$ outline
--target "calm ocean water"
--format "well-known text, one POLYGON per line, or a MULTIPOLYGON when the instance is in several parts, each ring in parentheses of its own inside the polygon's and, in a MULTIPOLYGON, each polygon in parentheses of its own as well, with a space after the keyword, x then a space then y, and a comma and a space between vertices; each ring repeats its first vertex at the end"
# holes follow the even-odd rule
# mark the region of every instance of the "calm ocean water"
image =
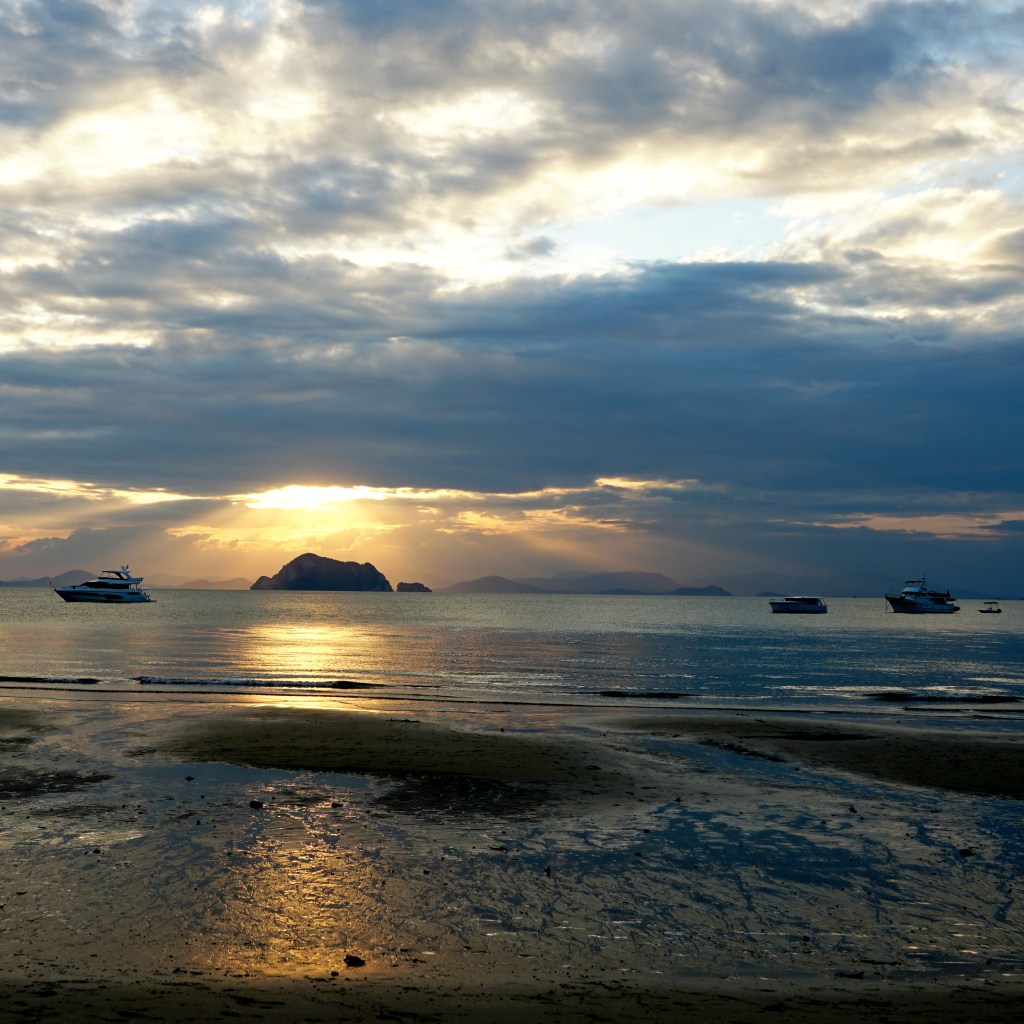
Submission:
POLYGON ((963 601, 960 614, 924 617, 891 614, 882 599, 831 599, 827 616, 773 616, 764 598, 233 592, 155 590, 153 604, 113 607, 64 603, 48 590, 0 589, 0 685, 56 688, 77 684, 130 690, 312 688, 325 697, 332 688, 341 697, 352 682, 376 687, 361 696, 600 705, 789 708, 883 711, 914 703, 947 713, 1024 714, 1024 604, 1004 601, 1002 615, 979 615, 979 602, 963 601))

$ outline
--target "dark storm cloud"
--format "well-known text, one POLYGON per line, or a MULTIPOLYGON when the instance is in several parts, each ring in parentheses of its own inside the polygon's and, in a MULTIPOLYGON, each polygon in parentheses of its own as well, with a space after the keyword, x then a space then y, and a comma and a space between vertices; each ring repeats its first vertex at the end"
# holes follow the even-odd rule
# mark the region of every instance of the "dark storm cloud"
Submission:
POLYGON ((537 236, 526 240, 518 242, 506 249, 506 258, 514 260, 527 259, 552 255, 557 250, 557 244, 551 238, 544 236, 537 236))
POLYGON ((117 34, 101 7, 73 0, 52 0, 46 3, 17 3, 8 5, 0 18, 0 51, 4 59, 0 67, 0 121, 15 125, 38 126, 59 115, 63 107, 72 101, 74 91, 90 80, 89 69, 106 60, 115 76, 120 62, 115 49, 117 34))
MULTIPOLYGON (((615 2, 490 4, 451 2, 409 5, 312 2, 307 27, 321 39, 359 37, 367 47, 357 66, 372 81, 379 102, 419 95, 434 97, 475 84, 514 86, 543 103, 549 112, 531 141, 541 153, 559 149, 585 159, 652 134, 659 140, 730 139, 739 130, 766 141, 782 127, 792 144, 806 143, 823 152, 822 141, 845 131, 850 118, 892 98, 908 99, 948 83, 951 69, 931 55, 968 37, 984 50, 977 59, 998 59, 998 45, 984 42, 969 4, 956 3, 879 3, 843 24, 799 10, 724 0, 635 4, 615 2), (574 37, 575 45, 564 44, 566 33, 574 37)), ((968 137, 939 133, 949 151, 967 145, 968 137)), ((1001 19, 1009 31, 1021 31, 1009 13, 1001 19)), ((770 173, 784 177, 787 172, 780 160, 770 173)), ((337 67, 340 76, 352 72, 348 62, 337 67)), ((478 153, 477 170, 487 165, 478 153)))
POLYGON ((1005 521, 991 528, 995 532, 1018 535, 1024 535, 1024 519, 1005 521))
MULTIPOLYGON (((659 265, 625 276, 511 285, 438 298, 424 281, 403 277, 404 305, 360 316, 351 331, 352 308, 299 324, 291 292, 243 314, 229 314, 186 337, 142 349, 103 347, 69 353, 19 353, 2 356, 5 433, 23 438, 8 460, 11 471, 69 475, 127 485, 240 491, 290 476, 319 481, 348 478, 393 485, 444 480, 449 486, 515 489, 611 473, 706 479, 737 489, 856 492, 871 488, 884 505, 940 476, 952 490, 1003 490, 1009 452, 997 438, 979 457, 971 424, 991 404, 1012 409, 1024 369, 997 338, 972 337, 970 345, 914 339, 910 326, 809 315, 792 301, 790 289, 838 277, 836 268, 725 264, 710 266, 659 265), (258 319, 293 330, 287 337, 248 338, 258 319), (59 439, 48 431, 57 423, 67 432, 59 439)), ((378 296, 397 290, 382 271, 372 290, 378 296)), ((1012 413, 1005 437, 1024 426, 1024 414, 1012 413)), ((199 312, 173 311, 182 321, 199 312)))
POLYGON ((990 246, 989 255, 993 261, 1014 265, 1016 271, 1024 262, 1024 229, 1006 231, 990 246))

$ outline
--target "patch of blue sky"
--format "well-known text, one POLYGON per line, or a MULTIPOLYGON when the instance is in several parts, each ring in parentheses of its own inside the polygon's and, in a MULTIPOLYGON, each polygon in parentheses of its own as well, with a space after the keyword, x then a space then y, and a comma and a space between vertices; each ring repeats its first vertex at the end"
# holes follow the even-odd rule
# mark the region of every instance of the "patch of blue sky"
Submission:
POLYGON ((559 250, 605 250, 622 262, 733 260, 758 259, 770 246, 783 240, 788 220, 779 215, 775 203, 768 200, 742 199, 697 205, 663 206, 640 204, 627 208, 617 215, 603 220, 591 220, 546 231, 559 250))

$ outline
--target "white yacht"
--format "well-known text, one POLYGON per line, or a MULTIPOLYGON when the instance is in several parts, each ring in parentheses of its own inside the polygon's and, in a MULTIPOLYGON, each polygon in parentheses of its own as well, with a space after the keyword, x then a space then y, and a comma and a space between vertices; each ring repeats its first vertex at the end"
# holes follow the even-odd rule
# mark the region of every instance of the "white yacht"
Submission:
POLYGON ((127 563, 119 569, 105 570, 95 579, 71 586, 54 588, 56 593, 66 602, 116 603, 147 602, 151 600, 149 594, 140 587, 143 578, 132 576, 129 567, 127 563))
POLYGON ((782 598, 774 598, 769 600, 772 613, 820 614, 827 613, 827 606, 822 598, 809 596, 789 596, 782 598))
POLYGON ((894 612, 907 613, 954 613, 960 611, 949 591, 941 592, 928 589, 925 577, 917 580, 908 580, 899 594, 886 594, 885 599, 894 612))

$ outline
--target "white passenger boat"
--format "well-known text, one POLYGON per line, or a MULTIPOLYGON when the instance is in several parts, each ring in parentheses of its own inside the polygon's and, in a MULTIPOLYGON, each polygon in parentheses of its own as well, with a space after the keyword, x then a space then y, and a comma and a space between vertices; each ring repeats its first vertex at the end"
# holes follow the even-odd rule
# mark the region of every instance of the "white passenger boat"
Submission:
POLYGON ((819 614, 827 613, 827 606, 822 598, 809 596, 788 596, 783 598, 770 599, 769 603, 773 613, 819 614))
POLYGON ((149 594, 140 587, 143 578, 132 576, 127 564, 118 569, 105 570, 95 579, 71 586, 54 588, 56 593, 66 602, 119 603, 147 602, 151 600, 149 594))
POLYGON ((949 591, 941 592, 928 589, 926 579, 908 580, 899 594, 886 594, 885 599, 895 613, 954 613, 960 611, 949 591))

